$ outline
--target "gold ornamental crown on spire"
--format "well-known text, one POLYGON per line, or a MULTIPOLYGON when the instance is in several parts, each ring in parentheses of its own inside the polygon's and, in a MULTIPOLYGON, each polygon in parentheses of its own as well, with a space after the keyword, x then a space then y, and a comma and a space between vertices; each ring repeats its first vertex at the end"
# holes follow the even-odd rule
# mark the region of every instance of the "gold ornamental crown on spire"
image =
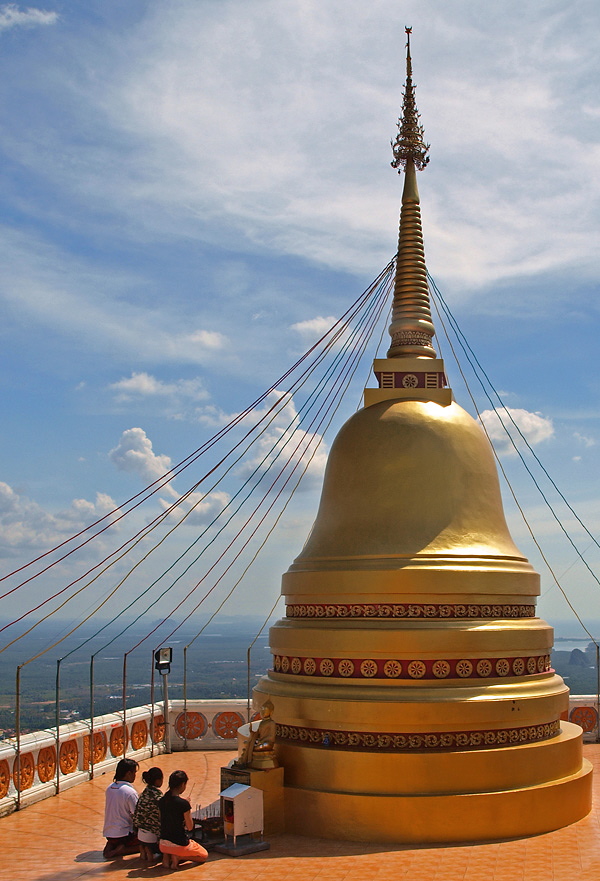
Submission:
POLYGON ((415 101, 415 89, 412 79, 412 64, 410 52, 410 36, 412 29, 406 26, 407 41, 406 78, 403 100, 403 114, 398 123, 398 135, 392 145, 394 156, 391 166, 406 171, 402 199, 392 318, 389 332, 392 339, 387 358, 419 358, 436 359, 436 353, 431 342, 435 332, 431 316, 420 212, 420 201, 416 179, 416 169, 422 170, 429 161, 428 153, 429 145, 425 144, 423 128, 420 123, 415 101))
POLYGON ((418 170, 422 170, 429 162, 428 154, 430 145, 425 143, 423 126, 419 123, 420 115, 417 109, 415 99, 415 87, 412 80, 412 62, 410 52, 410 35, 413 29, 405 26, 405 31, 407 35, 407 55, 406 64, 407 72, 405 88, 403 95, 403 109, 402 116, 398 121, 398 133, 395 140, 391 142, 394 159, 391 164, 400 174, 400 168, 405 169, 408 160, 412 160, 418 170))

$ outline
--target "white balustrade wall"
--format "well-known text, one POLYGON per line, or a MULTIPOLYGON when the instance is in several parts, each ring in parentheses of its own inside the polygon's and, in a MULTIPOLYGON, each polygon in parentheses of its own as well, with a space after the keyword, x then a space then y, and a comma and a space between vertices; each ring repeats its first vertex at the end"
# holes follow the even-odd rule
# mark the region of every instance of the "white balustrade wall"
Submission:
MULTIPOLYGON (((15 740, 0 741, 0 817, 99 775, 114 772, 117 762, 125 755, 140 761, 165 751, 165 725, 163 703, 127 709, 124 726, 122 712, 95 717, 92 725, 88 719, 60 726, 57 750, 56 728, 21 735, 19 756, 15 740)), ((169 720, 172 751, 192 750, 237 749, 237 727, 247 721, 247 702, 241 699, 188 701, 186 707, 181 699, 169 703, 169 720)))
MULTIPOLYGON (((163 704, 159 703, 127 710, 124 725, 122 712, 95 717, 92 725, 88 719, 60 726, 57 746, 56 729, 35 732, 21 736, 19 757, 14 740, 0 742, 0 817, 99 775, 113 772, 119 759, 125 755, 140 761, 165 752, 165 723, 163 704)), ((237 728, 248 721, 246 701, 242 699, 218 700, 177 701, 169 702, 169 721, 172 751, 194 750, 237 749, 237 728)), ((569 720, 582 726, 584 742, 598 741, 598 706, 596 696, 571 696, 568 716, 569 720)))

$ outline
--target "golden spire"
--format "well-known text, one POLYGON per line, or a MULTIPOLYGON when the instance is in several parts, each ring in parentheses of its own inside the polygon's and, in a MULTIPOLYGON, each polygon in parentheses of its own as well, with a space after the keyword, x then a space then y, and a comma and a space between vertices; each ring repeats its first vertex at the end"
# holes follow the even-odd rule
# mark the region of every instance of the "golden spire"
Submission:
POLYGON ((392 320, 389 330, 392 340, 387 358, 437 358, 436 353, 432 345, 432 338, 435 332, 431 317, 420 213, 420 202, 416 179, 416 169, 422 170, 429 162, 428 151, 430 146, 424 142, 424 133, 415 101, 415 88, 412 81, 412 64, 410 52, 410 35, 413 28, 406 27, 407 41, 407 71, 403 102, 403 114, 398 123, 398 134, 392 145, 394 157, 392 167, 405 170, 405 180, 403 189, 392 320))

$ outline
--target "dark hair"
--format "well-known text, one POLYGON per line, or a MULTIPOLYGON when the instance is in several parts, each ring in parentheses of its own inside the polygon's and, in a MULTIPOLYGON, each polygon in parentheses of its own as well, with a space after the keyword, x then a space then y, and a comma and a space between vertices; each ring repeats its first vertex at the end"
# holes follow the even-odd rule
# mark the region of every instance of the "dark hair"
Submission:
POLYGON ((175 770, 170 774, 169 781, 169 789, 171 790, 179 788, 183 784, 187 783, 189 778, 185 771, 181 770, 175 770))
POLYGON ((126 775, 133 771, 137 772, 139 766, 137 761, 129 758, 124 758, 119 761, 116 767, 114 777, 115 782, 124 780, 126 775))
POLYGON ((148 785, 160 785, 163 780, 163 773, 162 769, 156 766, 154 766, 149 769, 145 770, 142 774, 142 780, 148 785))

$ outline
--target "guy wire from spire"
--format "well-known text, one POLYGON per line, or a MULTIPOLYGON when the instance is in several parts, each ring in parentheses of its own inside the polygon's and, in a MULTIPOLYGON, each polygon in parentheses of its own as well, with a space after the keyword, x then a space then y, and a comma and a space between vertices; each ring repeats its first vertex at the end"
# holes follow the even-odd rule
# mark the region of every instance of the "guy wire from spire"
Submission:
MULTIPOLYGON (((383 305, 385 302, 386 297, 385 286, 385 276, 387 272, 389 276, 389 274, 392 268, 392 264, 388 264, 388 265, 384 271, 384 272, 380 274, 374 284, 370 286, 369 290, 371 293, 371 301, 372 305, 370 306, 369 307, 367 311, 371 312, 373 308, 374 305, 375 307, 378 301, 381 305, 379 310, 378 310, 377 314, 379 314, 383 305), (375 288, 375 297, 373 297, 373 291, 375 288)), ((351 334, 349 339, 344 343, 343 349, 342 351, 346 349, 346 347, 350 345, 354 336, 358 333, 359 333, 359 328, 363 323, 365 316, 363 315, 359 321, 357 328, 354 329, 351 334)), ((22 634, 2 648, 0 651, 2 651, 7 648, 23 636, 30 632, 31 631, 28 631, 24 634, 22 634)), ((43 652, 40 654, 44 654, 47 651, 54 647, 59 643, 63 641, 66 637, 63 637, 63 639, 61 639, 56 643, 55 643, 43 652)), ((78 622, 77 626, 67 633, 66 636, 69 636, 84 622, 78 622)), ((88 642, 90 641, 91 637, 90 637, 81 644, 78 648, 80 648, 88 642)), ((148 608, 136 618, 135 621, 139 620, 140 617, 148 611, 148 608)), ((36 660, 39 655, 39 654, 34 657, 29 659, 26 663, 28 663, 33 660, 36 660)), ((209 572, 205 574, 204 578, 200 580, 202 581, 211 572, 213 567, 214 568, 214 564, 209 571, 209 572)), ((105 629, 107 625, 102 626, 95 636, 96 635, 101 632, 105 629)), ((180 573, 182 574, 175 580, 177 581, 187 572, 187 568, 184 573, 180 573)), ((338 357, 337 355, 335 361, 336 363, 340 357, 341 357, 342 353, 338 353, 338 357)), ((173 585, 169 585, 171 586, 158 598, 160 599, 173 585)), ((142 597, 140 596, 136 597, 133 602, 135 602, 142 597)), ((130 627, 133 622, 129 622, 127 629, 130 627)), ((142 596, 147 592, 149 588, 148 588, 143 592, 142 596)), ((92 616, 90 614, 85 620, 90 620, 88 619, 92 616)), ((133 603, 130 603, 128 607, 125 608, 130 608, 133 603)), ((154 584, 160 579, 156 579, 153 583, 154 584)), ((111 623, 116 619, 114 617, 111 622, 108 623, 111 623)), ((200 582, 194 587, 198 587, 200 582)), ((72 654, 74 650, 70 652, 68 654, 72 654)), ((119 617, 122 612, 121 613, 115 617, 119 617)), ((360 331, 361 335, 363 331, 360 331)), ((329 368, 328 373, 329 371, 332 368, 329 368)), ((320 387, 321 383, 319 383, 320 387)), ((312 424, 311 422, 311 426, 312 428, 312 424)), ((50 614, 54 614, 54 611, 53 613, 50 614)))
MULTIPOLYGON (((328 394, 325 402, 334 395, 333 399, 327 406, 327 410, 315 430, 320 433, 323 420, 335 405, 334 413, 336 412, 343 396, 347 390, 349 384, 349 380, 340 394, 339 390, 340 380, 343 384, 348 375, 348 371, 352 369, 351 379, 355 372, 361 357, 361 352, 363 352, 383 309, 386 299, 386 293, 384 289, 384 285, 379 285, 379 294, 374 303, 375 313, 370 309, 371 314, 368 318, 368 326, 360 331, 360 337, 358 357, 358 363, 356 360, 356 354, 350 356, 353 360, 348 366, 344 366, 345 373, 337 378, 335 382, 335 386, 328 394), (338 399, 336 405, 336 398, 338 399)), ((126 627, 115 636, 99 650, 102 651, 112 644, 118 638, 122 635, 134 624, 154 606, 157 601, 162 599, 165 595, 188 570, 189 566, 184 572, 180 574, 174 582, 166 589, 142 612, 134 619, 129 621, 126 627)), ((179 608, 210 574, 218 563, 222 561, 224 554, 231 549, 232 541, 217 560, 185 596, 167 615, 164 620, 166 620, 174 614, 179 608)), ((248 519, 242 528, 235 537, 234 540, 238 538, 243 530, 249 525, 251 519, 257 512, 259 508, 270 493, 284 471, 282 470, 279 475, 271 485, 265 494, 262 500, 248 519)), ((197 610, 197 609, 211 593, 231 567, 231 563, 201 600, 191 611, 187 617, 197 610)), ((285 487, 304 457, 303 455, 302 458, 296 461, 291 473, 287 478, 284 484, 285 487)), ((99 631, 75 649, 70 652, 71 654, 80 648, 105 629, 107 628, 105 624, 99 631)), ((133 605, 131 602, 128 607, 115 616, 110 623, 112 623, 133 605)), ((157 628, 155 627, 152 631, 145 636, 138 645, 150 636, 157 628)), ((277 494, 275 502, 282 491, 283 487, 281 487, 277 494)), ((332 416, 328 420, 326 428, 328 428, 331 423, 332 416)), ((240 556, 241 551, 238 551, 233 562, 240 556)), ((353 331, 353 336, 359 333, 358 328, 353 331)), ((250 539, 247 539, 242 549, 246 547, 250 539)), ((259 526, 261 525, 265 518, 266 514, 260 521, 259 526)), ((250 537, 252 538, 256 532, 256 528, 250 537)), ((314 424, 312 422, 308 429, 310 430, 314 424)), ((180 624, 174 629, 177 630, 182 625, 180 624)), ((268 510, 270 511, 274 503, 272 503, 268 510)), ((289 462, 293 460, 293 456, 287 461, 289 462)), ((363 319, 361 318, 361 324, 363 324, 363 319)), ((319 413, 323 408, 321 405, 319 413)), ((234 587, 240 582, 238 581, 234 587)), ((128 651, 133 651, 133 648, 128 651)))
MULTIPOLYGON (((195 461, 260 404, 273 391, 302 364, 335 329, 354 317, 368 299, 372 288, 389 272, 387 266, 369 287, 319 340, 315 343, 269 388, 265 391, 251 404, 195 451, 145 488, 129 499, 73 535, 14 570, 0 576, 0 583, 6 580, 53 553, 94 528, 101 523, 116 515, 105 527, 93 534, 80 544, 2 595, 1 600, 56 565, 104 532, 157 492, 195 461), (130 509, 125 511, 125 507, 145 494, 149 493, 130 509)), ((185 497, 183 496, 168 509, 174 509, 185 497)), ((250 428, 250 435, 260 422, 250 428)), ((233 449, 237 448, 244 440, 243 438, 233 449)), ((335 335, 340 333, 339 328, 335 335)))
MULTIPOLYGON (((440 299, 434 300, 440 321, 467 391, 478 418, 481 427, 487 438, 499 469, 512 496, 516 506, 541 557, 566 602, 584 631, 596 647, 598 653, 598 643, 586 626, 554 571, 536 536, 504 468, 498 452, 482 418, 474 396, 464 373, 441 314, 438 303, 442 305, 445 313, 450 320, 457 339, 465 352, 463 343, 454 326, 455 320, 432 278, 430 277, 431 285, 440 299)), ((482 386, 481 380, 467 354, 467 359, 476 377, 482 386)), ((534 482, 553 514, 552 508, 534 478, 534 482)), ((515 447, 514 441, 505 426, 505 431, 515 447)), ((524 462, 522 455, 520 459, 524 462)))
MULTIPOLYGON (((129 539, 115 551, 114 551, 97 564, 89 569, 76 579, 67 585, 59 591, 51 596, 47 597, 40 603, 36 605, 23 615, 19 616, 15 621, 12 621, 0 628, 0 633, 11 625, 16 623, 35 611, 55 598, 80 581, 112 557, 114 557, 117 553, 128 545, 132 540, 137 538, 136 542, 127 549, 117 560, 121 559, 128 552, 146 536, 148 527, 145 527, 143 531, 137 532, 133 539, 129 539)), ((348 317, 355 318, 359 311, 373 294, 373 290, 377 289, 378 285, 384 283, 386 277, 391 270, 392 265, 390 262, 370 286, 344 315, 335 323, 334 328, 339 325, 340 327, 336 332, 333 338, 334 341, 343 332, 344 324, 343 319, 348 317)), ((320 353, 314 363, 301 374, 300 378, 293 383, 287 390, 290 393, 297 387, 305 382, 307 377, 312 373, 320 360, 324 357, 323 353, 320 353)), ((214 466, 200 481, 197 481, 178 501, 186 498, 194 489, 196 489, 205 478, 215 471, 218 466, 214 466)), ((245 438, 256 429, 256 424, 227 454, 218 465, 222 464, 231 453, 244 442, 245 438)), ((159 517, 155 518, 149 526, 153 528, 158 525, 161 520, 172 510, 173 506, 170 506, 168 510, 162 513, 159 517)), ((46 571, 44 569, 3 595, 5 596, 13 592, 34 578, 46 571)), ((274 408, 272 406, 267 413, 263 415, 257 424, 258 426, 274 408)), ((332 331, 328 331, 317 343, 321 343, 332 331)), ((287 375, 296 367, 300 364, 300 360, 288 371, 287 375)), ((114 558, 111 564, 110 562, 100 574, 101 574, 113 564, 115 561, 114 558)), ((314 345, 303 358, 307 357, 315 348, 314 345)), ((82 588, 69 598, 69 600, 81 592, 82 588)), ((92 582, 88 582, 84 587, 88 586, 92 582)), ((8 647, 6 644, 0 651, 8 647)), ((331 346, 328 342, 326 349, 331 346)), ((57 610, 56 609, 50 614, 54 614, 57 610)), ((35 626, 41 622, 38 620, 35 626)), ((97 576, 91 581, 96 580, 97 576)), ((273 391, 273 388, 269 390, 267 391, 273 391)), ((265 397, 264 393, 261 398, 265 397)), ((211 490, 215 488, 212 486, 211 490)), ((27 633, 21 635, 27 635, 27 633)))
MULTIPOLYGON (((563 534, 596 583, 600 586, 600 579, 593 570, 567 530, 525 459, 521 450, 508 429, 500 412, 493 402, 468 352, 470 352, 479 369, 499 401, 502 408, 539 466, 566 505, 595 545, 600 546, 597 540, 579 517, 544 466, 500 397, 462 332, 434 280, 429 276, 432 288, 450 322, 459 343, 473 372, 507 436, 514 450, 563 534)), ((483 421, 465 379, 465 384, 472 399, 482 425, 487 434, 483 421)), ((508 484, 508 477, 502 471, 508 484)), ((532 530, 526 520, 528 528, 532 530)), ((562 592, 562 587, 558 585, 562 592)))

